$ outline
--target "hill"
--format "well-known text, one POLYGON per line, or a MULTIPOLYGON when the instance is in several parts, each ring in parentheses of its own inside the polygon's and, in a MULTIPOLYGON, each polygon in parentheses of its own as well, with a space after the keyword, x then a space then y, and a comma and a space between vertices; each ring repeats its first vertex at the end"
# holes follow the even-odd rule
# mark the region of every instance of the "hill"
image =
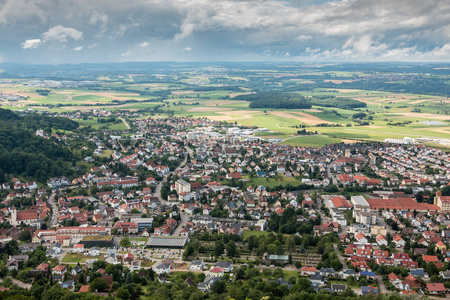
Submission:
POLYGON ((48 178, 70 174, 70 167, 74 157, 72 151, 65 145, 53 138, 47 139, 35 136, 36 129, 42 129, 51 132, 55 129, 66 130, 73 130, 78 127, 78 123, 64 118, 56 118, 38 115, 21 116, 9 110, 0 109, 0 152, 0 169, 3 173, 0 179, 6 174, 12 174, 16 176, 31 177, 41 182, 45 182, 48 178))

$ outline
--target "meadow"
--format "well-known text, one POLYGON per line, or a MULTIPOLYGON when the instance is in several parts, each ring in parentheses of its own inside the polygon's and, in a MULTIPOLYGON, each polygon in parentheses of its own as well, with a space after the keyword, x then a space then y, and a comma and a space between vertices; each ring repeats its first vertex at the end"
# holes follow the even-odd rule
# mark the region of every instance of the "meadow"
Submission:
MULTIPOLYGON (((0 84, 0 92, 25 97, 18 101, 0 101, 1 107, 17 110, 32 109, 38 111, 65 113, 77 110, 85 111, 98 110, 150 112, 157 107, 166 110, 171 110, 176 116, 205 117, 213 120, 230 122, 240 125, 268 128, 272 132, 258 136, 265 139, 280 138, 282 143, 297 146, 323 147, 328 144, 353 141, 368 140, 382 141, 387 138, 426 138, 436 140, 429 142, 439 144, 439 140, 450 140, 450 101, 447 97, 431 95, 368 90, 347 87, 354 81, 353 76, 365 77, 371 74, 360 72, 333 71, 327 72, 309 72, 301 75, 313 79, 293 78, 291 73, 284 74, 276 70, 264 70, 248 76, 240 75, 229 76, 222 79, 240 86, 233 90, 214 83, 217 79, 196 71, 187 72, 182 80, 167 79, 167 82, 136 83, 132 75, 119 77, 109 76, 98 77, 99 86, 92 88, 87 87, 73 88, 55 88, 46 96, 39 95, 37 89, 26 85, 26 80, 17 80, 10 84, 6 83, 0 84), (296 92, 305 97, 345 97, 365 103, 367 107, 349 109, 314 106, 309 109, 275 109, 249 108, 249 102, 233 99, 239 95, 255 92, 248 82, 265 79, 263 84, 277 88, 285 84, 299 86, 300 91, 305 84, 330 82, 337 86, 346 84, 347 88, 326 88, 320 87, 296 92), (422 123, 429 121, 440 121, 440 126, 431 126, 422 123), (313 135, 297 135, 302 128, 313 135), (360 113, 367 115, 361 120, 352 116, 360 113)), ((96 119, 92 118, 87 120, 77 120, 84 126, 90 126, 97 129, 126 130, 125 123, 98 123, 96 119)), ((404 79, 396 82, 408 84, 404 79)))

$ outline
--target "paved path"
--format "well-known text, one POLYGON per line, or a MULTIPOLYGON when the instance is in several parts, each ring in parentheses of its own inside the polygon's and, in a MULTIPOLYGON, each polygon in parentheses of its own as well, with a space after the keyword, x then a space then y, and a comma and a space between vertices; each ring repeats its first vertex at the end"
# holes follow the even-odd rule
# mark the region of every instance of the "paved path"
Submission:
POLYGON ((174 231, 173 236, 180 236, 182 230, 186 225, 188 219, 188 215, 185 213, 180 212, 181 220, 178 226, 177 227, 174 231))
POLYGON ((348 269, 347 265, 345 261, 345 259, 341 254, 338 248, 338 245, 337 244, 333 244, 333 247, 335 251, 337 254, 339 260, 343 266, 343 270, 344 270, 348 269))
POLYGON ((127 128, 127 129, 131 129, 131 128, 127 121, 121 117, 118 118, 124 123, 127 128))
POLYGON ((376 275, 375 277, 378 283, 379 291, 380 293, 384 294, 388 292, 383 282, 382 277, 381 275, 376 275))
MULTIPOLYGON (((6 276, 12 280, 12 284, 14 284, 22 288, 26 289, 30 289, 32 285, 32 284, 22 282, 22 281, 15 279, 10 276, 6 276)), ((3 279, 0 279, 0 282, 3 282, 3 279)))

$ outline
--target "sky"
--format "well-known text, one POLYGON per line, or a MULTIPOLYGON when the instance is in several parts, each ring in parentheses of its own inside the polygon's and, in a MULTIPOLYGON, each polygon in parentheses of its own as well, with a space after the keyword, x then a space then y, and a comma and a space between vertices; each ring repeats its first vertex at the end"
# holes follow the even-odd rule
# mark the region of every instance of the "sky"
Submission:
POLYGON ((52 64, 94 62, 163 61, 268 61, 351 62, 397 61, 420 62, 450 62, 450 0, 344 0, 338 1, 316 0, 121 0, 0 0, 0 62, 13 62, 39 64, 52 64))

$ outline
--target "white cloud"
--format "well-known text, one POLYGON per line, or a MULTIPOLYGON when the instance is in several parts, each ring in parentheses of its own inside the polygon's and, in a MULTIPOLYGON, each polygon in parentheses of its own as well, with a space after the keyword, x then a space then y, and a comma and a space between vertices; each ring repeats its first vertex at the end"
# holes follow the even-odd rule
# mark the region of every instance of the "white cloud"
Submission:
POLYGON ((132 51, 129 50, 121 54, 122 57, 126 57, 130 56, 130 55, 132 51))
POLYGON ((95 43, 90 45, 89 44, 88 49, 92 49, 98 47, 99 45, 99 43, 95 43))
POLYGON ((183 50, 183 51, 188 52, 192 51, 192 48, 190 47, 185 47, 183 50))
POLYGON ((140 44, 139 43, 139 47, 144 48, 148 46, 150 44, 148 42, 144 42, 140 44))
POLYGON ((80 46, 73 48, 73 51, 81 51, 83 48, 83 46, 80 46))
MULTIPOLYGON (((66 27, 59 25, 49 29, 48 31, 42 34, 42 39, 29 39, 20 44, 23 49, 31 49, 36 48, 40 45, 47 42, 54 43, 63 44, 58 48, 52 48, 55 49, 63 49, 69 38, 70 39, 75 40, 79 40, 83 38, 83 33, 73 28, 66 27)), ((76 51, 80 51, 83 47, 77 47, 72 50, 76 51)))
POLYGON ((32 49, 36 48, 42 43, 41 39, 29 39, 22 43, 21 46, 24 49, 32 49))
POLYGON ((89 24, 94 26, 98 25, 102 28, 103 28, 107 25, 108 21, 108 16, 105 14, 99 13, 98 11, 94 11, 91 15, 89 20, 89 24))
POLYGON ((63 43, 67 43, 68 39, 78 40, 82 39, 83 35, 83 33, 73 28, 66 27, 59 25, 49 29, 49 30, 42 35, 43 36, 43 40, 44 42, 53 41, 63 43))
POLYGON ((310 40, 314 37, 308 35, 301 35, 297 37, 297 40, 301 41, 303 41, 301 42, 310 40))

